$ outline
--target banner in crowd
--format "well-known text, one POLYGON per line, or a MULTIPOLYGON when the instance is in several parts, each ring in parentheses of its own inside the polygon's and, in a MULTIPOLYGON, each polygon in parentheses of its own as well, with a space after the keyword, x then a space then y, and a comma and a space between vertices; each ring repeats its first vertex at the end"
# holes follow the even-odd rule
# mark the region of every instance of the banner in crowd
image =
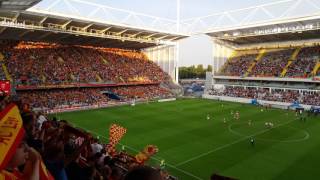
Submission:
POLYGON ((0 80, 0 87, 1 95, 10 95, 11 86, 10 85, 10 81, 8 80, 0 80))
MULTIPOLYGON (((18 107, 12 103, 5 108, 0 114, 0 179, 9 180, 14 179, 18 179, 15 173, 8 172, 4 170, 7 164, 15 153, 17 148, 20 144, 24 136, 24 132, 23 123, 18 107)), ((39 169, 39 173, 40 180, 54 180, 54 179, 47 169, 41 160, 39 169)))
POLYGON ((16 149, 19 145, 24 135, 24 132, 22 119, 20 115, 18 107, 14 104, 9 104, 0 114, 0 170, 1 170, 5 168, 8 162, 14 154, 16 149))
POLYGON ((142 151, 135 156, 137 162, 143 164, 148 160, 149 160, 149 158, 158 152, 158 147, 154 145, 147 145, 142 151))
POLYGON ((115 124, 111 124, 110 128, 109 129, 109 150, 107 151, 112 152, 116 151, 115 150, 115 147, 121 139, 125 134, 127 129, 119 125, 115 124))
POLYGON ((258 100, 256 99, 252 99, 251 102, 252 105, 259 105, 258 100))
POLYGON ((42 160, 40 163, 39 172, 39 176, 40 180, 54 180, 54 178, 47 169, 44 163, 43 162, 42 160))
POLYGON ((299 103, 298 101, 294 101, 289 107, 294 108, 302 108, 302 107, 299 103))
POLYGON ((316 77, 314 77, 313 80, 316 81, 320 81, 320 76, 316 77))

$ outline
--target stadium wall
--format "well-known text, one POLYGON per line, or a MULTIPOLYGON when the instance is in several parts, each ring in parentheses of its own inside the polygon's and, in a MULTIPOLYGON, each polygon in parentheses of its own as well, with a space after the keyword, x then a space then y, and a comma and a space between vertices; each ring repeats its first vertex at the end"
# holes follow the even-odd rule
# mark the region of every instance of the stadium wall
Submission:
POLYGON ((297 40, 287 41, 278 41, 268 42, 254 43, 237 46, 237 49, 242 50, 262 49, 274 49, 285 48, 302 47, 306 47, 319 46, 320 44, 320 39, 318 38, 314 39, 297 40))
MULTIPOLYGON (((253 99, 245 98, 232 97, 224 96, 218 96, 205 94, 204 93, 203 98, 207 99, 218 100, 224 101, 235 102, 247 104, 251 104, 252 100, 253 99)), ((273 101, 258 100, 258 103, 261 105, 270 105, 274 108, 284 109, 288 109, 288 108, 292 103, 279 102, 273 101)), ((300 104, 304 109, 309 110, 311 107, 311 105, 300 104)))
POLYGON ((207 94, 207 91, 213 87, 213 83, 215 83, 213 77, 212 72, 206 72, 206 76, 205 85, 204 93, 207 94))
POLYGON ((218 73, 224 65, 227 60, 231 57, 235 55, 236 55, 235 46, 231 44, 228 44, 222 41, 212 38, 212 59, 211 64, 213 68, 212 67, 212 72, 207 72, 206 74, 205 91, 212 88, 215 83, 213 76, 218 73))
POLYGON ((213 44, 212 49, 213 47, 212 51, 213 73, 212 71, 213 75, 214 75, 220 71, 220 70, 228 59, 233 55, 234 55, 234 51, 235 52, 233 48, 227 44, 217 40, 212 39, 213 44))
POLYGON ((177 83, 178 81, 178 69, 177 65, 178 63, 178 59, 177 46, 171 45, 164 45, 162 46, 158 46, 150 48, 143 49, 142 52, 144 52, 147 56, 147 57, 158 65, 159 65, 162 70, 169 74, 172 79, 177 83))

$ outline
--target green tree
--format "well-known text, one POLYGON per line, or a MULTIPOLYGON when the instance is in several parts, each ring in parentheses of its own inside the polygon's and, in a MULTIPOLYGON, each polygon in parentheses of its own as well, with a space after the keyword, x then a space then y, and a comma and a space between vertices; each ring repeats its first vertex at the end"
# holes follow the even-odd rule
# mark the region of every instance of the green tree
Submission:
POLYGON ((212 71, 212 67, 210 64, 207 69, 204 68, 202 64, 200 64, 196 66, 194 65, 187 67, 180 67, 179 70, 179 78, 182 79, 188 79, 201 78, 205 78, 206 71, 212 71))
POLYGON ((212 65, 208 65, 207 68, 206 72, 207 71, 208 72, 212 72, 212 65))

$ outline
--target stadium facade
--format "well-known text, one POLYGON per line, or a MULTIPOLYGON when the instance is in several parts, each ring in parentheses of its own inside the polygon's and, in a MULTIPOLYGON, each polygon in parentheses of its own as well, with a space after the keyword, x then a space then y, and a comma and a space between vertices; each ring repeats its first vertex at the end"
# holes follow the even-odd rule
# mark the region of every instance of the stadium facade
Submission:
MULTIPOLYGON (((20 4, 21 6, 15 8, 14 3, 6 9, 1 9, 0 14, 0 39, 8 39, 30 41, 58 43, 114 48, 128 49, 142 51, 146 53, 150 60, 158 64, 165 72, 169 74, 174 81, 178 83, 178 45, 177 41, 188 36, 182 33, 178 33, 164 29, 150 28, 127 24, 124 20, 122 23, 109 21, 94 18, 90 18, 79 15, 68 14, 67 12, 55 12, 48 9, 43 9, 33 6, 36 2, 25 1, 25 4, 20 4), (28 10, 23 10, 28 8, 28 10)), ((162 19, 154 17, 147 17, 153 19, 154 24, 162 19)), ((130 12, 124 12, 131 16, 138 16, 130 12)), ((87 2, 78 2, 86 5, 87 2)), ((53 3, 56 5, 58 1, 53 3)), ((101 9, 101 7, 96 8, 101 9)))
MULTIPOLYGON (((147 103, 146 109, 142 108, 141 118, 130 112, 117 112, 106 118, 119 123, 125 118, 117 115, 122 115, 135 119, 127 121, 133 124, 138 133, 144 128, 132 120, 139 119, 145 122, 146 114, 152 117, 159 113, 170 116, 158 119, 161 123, 149 121, 152 126, 145 129, 161 132, 168 131, 168 121, 172 123, 173 115, 182 114, 181 118, 194 117, 194 113, 207 116, 206 122, 196 121, 192 118, 187 118, 190 123, 182 119, 176 127, 184 127, 186 123, 197 128, 190 131, 179 131, 172 125, 172 134, 178 139, 174 142, 170 136, 149 142, 184 143, 182 152, 189 148, 195 137, 206 141, 198 142, 206 147, 192 146, 201 151, 210 148, 207 152, 191 152, 186 157, 173 155, 175 166, 167 163, 167 167, 183 177, 202 180, 206 174, 197 175, 184 170, 180 166, 247 139, 247 135, 229 143, 227 138, 214 140, 218 133, 225 135, 225 117, 223 124, 215 120, 213 126, 218 131, 212 134, 210 113, 214 104, 223 108, 224 104, 220 102, 211 102, 203 100, 196 111, 190 111, 198 100, 181 100, 171 106, 163 105, 164 109, 170 111, 152 111, 153 102, 149 107, 149 101, 175 101, 178 94, 172 91, 180 89, 172 81, 178 82, 179 40, 188 37, 191 31, 179 30, 181 24, 193 27, 202 22, 200 17, 190 24, 186 21, 173 23, 169 20, 169 25, 176 30, 172 31, 155 27, 137 26, 125 23, 132 17, 138 21, 140 16, 153 19, 151 24, 158 22, 160 18, 119 10, 80 0, 56 0, 45 9, 29 8, 40 1, 34 0, 2 0, 0 15, 0 68, 1 83, 2 97, 11 93, 9 80, 16 88, 20 106, 22 119, 17 106, 8 99, 1 101, 1 105, 4 109, 2 115, 12 113, 21 127, 15 133, 21 135, 23 122, 26 127, 26 132, 31 140, 44 135, 46 130, 51 130, 45 146, 41 148, 45 155, 43 159, 48 160, 55 156, 68 155, 73 158, 80 156, 84 166, 91 164, 101 158, 95 155, 104 154, 103 148, 93 136, 104 137, 105 127, 97 127, 93 121, 83 125, 84 129, 91 124, 94 131, 85 132, 62 121, 51 121, 43 120, 39 127, 34 122, 34 111, 51 113, 107 107, 128 104, 135 106, 136 100, 147 103), (101 11, 105 12, 109 10, 120 11, 127 14, 121 23, 91 17, 101 11), (93 6, 93 10, 86 16, 79 15, 80 10, 72 2, 93 6), (63 2, 74 13, 50 11, 58 2, 63 2), (207 147, 209 142, 223 142, 219 148, 207 147), (89 150, 80 155, 87 146, 92 148, 92 155, 89 150), (68 152, 64 150, 61 145, 70 145, 68 152), (164 121, 166 125, 163 130, 158 128, 164 121), (91 134, 100 128, 101 134, 91 134), (201 131, 206 134, 193 134, 201 131), (35 132, 35 127, 40 130, 35 132), (182 104, 187 106, 180 108, 182 104)), ((315 15, 281 20, 228 27, 221 27, 205 32, 212 38, 213 48, 213 71, 207 73, 205 98, 256 104, 269 105, 281 108, 297 107, 310 108, 320 105, 320 61, 320 45, 319 41, 320 17, 315 15)), ((103 159, 103 165, 118 166, 123 173, 113 173, 123 177, 133 165, 142 165, 159 151, 156 145, 147 145, 143 151, 122 145, 122 152, 117 154, 115 147, 126 132, 126 128, 113 123, 109 130, 109 143, 105 148, 112 157, 103 159), (123 150, 127 148, 137 152, 136 156, 129 155, 123 150)), ((276 141, 271 137, 272 146, 277 142, 303 141, 309 138, 309 134, 304 130, 302 139, 280 139, 276 141)), ((223 113, 218 108, 214 108, 214 114, 227 114, 231 107, 239 109, 239 105, 224 103, 229 106, 223 113)), ((221 21, 225 17, 232 21, 237 22, 229 13, 223 13, 217 20, 221 21)), ((91 115, 87 116, 80 114, 79 120, 97 120, 91 115)), ((52 176, 41 163, 42 175, 52 176)), ((164 170, 163 176, 167 179, 177 179, 164 170)), ((17 129, 7 126, 12 124, 11 116, 5 116, 8 121, 5 128, 17 129)), ((256 7, 272 17, 263 6, 256 7)), ((263 129, 252 135, 257 136, 267 131, 263 129)), ((289 119, 286 123, 278 122, 280 127, 293 121, 289 119)), ((292 118, 295 114, 286 113, 286 119, 292 118)), ((238 110, 233 118, 239 120, 240 116, 238 110)), ((77 167, 74 175, 83 175, 77 167)), ((21 143, 20 137, 9 142, 21 143)), ((166 161, 153 158, 165 166, 166 161)), ((284 0, 279 3, 291 3, 294 0, 284 0)), ((168 144, 162 147, 176 147, 176 144, 168 144)), ((303 0, 299 0, 292 6, 298 6, 303 0)), ((229 152, 226 159, 218 157, 225 162, 230 156, 229 152)), ((244 22, 254 15, 245 16, 244 22)), ((273 123, 268 122, 268 132, 273 123)), ((278 3, 270 3, 265 6, 272 6, 278 3)), ((243 162, 243 157, 234 161, 243 162)), ((209 165, 207 170, 210 174, 212 170, 209 165)), ((135 141, 141 145, 141 138, 135 141)), ((231 124, 227 129, 232 133, 231 124)), ((37 160, 42 161, 40 153, 37 160)), ((196 169, 195 174, 203 172, 196 169)), ((40 149, 39 144, 33 143, 40 149)), ((305 0, 310 3, 314 0, 305 0)), ((295 8, 289 8, 290 12, 295 8)))
MULTIPOLYGON (((237 95, 242 98, 266 100, 262 96, 266 96, 266 93, 277 94, 282 97, 293 92, 300 94, 308 93, 315 97, 320 90, 319 71, 320 66, 318 50, 319 44, 319 16, 310 16, 306 17, 294 18, 278 21, 273 21, 265 23, 258 23, 239 27, 221 28, 211 31, 205 33, 211 37, 213 45, 213 72, 208 74, 206 81, 206 93, 205 97, 212 98, 219 94, 223 96, 229 94, 222 91, 232 91, 231 88, 239 88, 235 91, 243 91, 244 95, 237 95), (245 92, 255 93, 250 95, 245 95, 245 92), (221 91, 214 93, 211 91, 221 91), (276 93, 280 91, 283 93, 276 93), (295 72, 300 71, 300 73, 295 72)), ((270 101, 279 101, 284 103, 282 108, 286 108, 296 101, 302 104, 309 105, 298 97, 288 100, 284 100, 279 97, 263 103, 273 103, 270 101)), ((318 105, 316 102, 310 105, 318 105)), ((311 106, 303 106, 307 108, 311 108, 311 106)), ((252 100, 245 100, 246 103, 252 100)), ((238 101, 236 98, 232 100, 238 101)))
MULTIPOLYGON (((301 91, 305 90, 316 91, 320 88, 317 76, 320 64, 318 59, 312 66, 312 72, 308 72, 307 77, 289 77, 287 73, 302 49, 306 47, 313 47, 318 46, 319 38, 319 17, 317 4, 312 0, 306 0, 313 9, 309 9, 309 15, 305 14, 290 16, 297 8, 302 7, 303 1, 286 0, 243 9, 220 13, 198 18, 191 19, 180 22, 128 11, 118 9, 79 0, 52 1, 45 9, 34 5, 40 1, 25 1, 18 3, 14 1, 5 1, 1 3, 7 7, 0 11, 0 39, 6 39, 67 44, 111 48, 119 48, 143 52, 149 59, 161 67, 174 81, 178 83, 179 40, 199 31, 206 34, 212 38, 213 47, 212 51, 213 73, 207 75, 206 88, 207 93, 212 88, 225 86, 264 87, 271 89, 283 88, 282 90, 289 89, 301 91), (255 74, 251 71, 258 67, 259 61, 270 54, 275 53, 277 49, 290 51, 284 67, 277 70, 279 74, 275 75, 255 74), (242 73, 230 76, 226 73, 221 73, 232 59, 238 57, 244 57, 249 54, 254 61, 250 62, 241 69, 242 73), (106 16, 112 12, 125 13, 122 20, 111 18, 100 18, 102 11, 106 16), (274 6, 282 6, 285 11, 275 15, 269 8, 274 6), (150 26, 144 24, 136 25, 131 24, 132 19, 140 22, 149 18, 150 26), (65 11, 54 9, 58 4, 67 6, 70 11, 65 11), (88 15, 81 15, 80 11, 90 6, 93 7, 88 15), (215 21, 205 28, 205 22, 208 18, 215 21), (264 20, 256 21, 252 19, 258 16, 264 20), (235 16, 243 14, 240 20, 235 16), (260 15, 268 15, 267 19, 260 15)), ((240 62, 238 66, 244 66, 240 62)))

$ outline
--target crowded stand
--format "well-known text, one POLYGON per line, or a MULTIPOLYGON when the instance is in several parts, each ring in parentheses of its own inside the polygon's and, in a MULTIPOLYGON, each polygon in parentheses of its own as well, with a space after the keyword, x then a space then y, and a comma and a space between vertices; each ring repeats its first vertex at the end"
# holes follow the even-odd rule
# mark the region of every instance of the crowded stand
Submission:
MULTIPOLYGON (((118 103, 129 103, 133 100, 140 101, 174 97, 170 90, 159 85, 170 81, 170 77, 154 63, 148 60, 144 53, 133 51, 82 46, 73 46, 45 43, 1 41, 0 53, 3 58, 1 62, 7 69, 12 81, 14 88, 17 87, 17 94, 11 97, 7 96, 0 101, 2 113, 10 111, 6 109, 17 107, 12 102, 18 105, 20 112, 16 117, 21 116, 23 124, 22 131, 24 135, 21 139, 17 139, 17 147, 7 163, 0 168, 0 178, 25 179, 43 179, 50 180, 54 179, 65 180, 69 179, 86 180, 101 179, 108 180, 133 179, 142 172, 151 174, 153 179, 157 180, 168 179, 175 179, 159 166, 153 167, 144 165, 148 158, 140 159, 124 150, 118 151, 106 144, 97 137, 83 130, 74 127, 63 120, 58 121, 55 117, 45 114, 49 110, 85 106, 91 106, 100 107, 100 105, 114 105, 118 103), (85 87, 73 87, 63 86, 74 83, 81 83, 106 84, 109 86, 85 87), (37 89, 19 89, 20 86, 31 87, 41 87, 45 85, 51 88, 37 89), (114 99, 104 94, 106 92, 112 93, 120 98, 114 99), (144 85, 131 85, 136 82, 144 85)), ((0 78, 6 79, 5 71, 0 71, 0 78)), ((5 140, 0 132, 0 143, 5 140)))
POLYGON ((276 101, 281 102, 292 103, 296 101, 302 104, 320 106, 320 92, 318 91, 305 91, 299 92, 299 90, 292 90, 286 89, 288 90, 278 89, 273 89, 257 87, 245 87, 239 86, 231 87, 233 86, 228 86, 223 90, 215 90, 213 89, 209 91, 210 96, 211 95, 221 96, 236 97, 247 98, 252 99, 256 99, 270 101, 276 101))
POLYGON ((146 56, 141 52, 116 49, 100 48, 81 46, 72 46, 56 44, 25 42, 11 42, 15 45, 7 46, 7 40, 1 49, 1 53, 5 56, 4 61, 8 69, 9 73, 18 85, 23 84, 33 85, 54 84, 67 84, 73 82, 110 82, 117 83, 140 82, 158 82, 167 81, 170 79, 167 74, 160 69, 156 64, 148 60, 146 56))
POLYGON ((320 50, 318 45, 313 47, 306 47, 302 48, 294 59, 291 59, 294 53, 295 49, 269 50, 264 54, 260 60, 256 60, 259 54, 250 54, 248 53, 240 56, 234 57, 228 60, 222 69, 222 75, 233 76, 244 76, 246 72, 248 72, 250 66, 255 60, 256 62, 251 71, 248 75, 254 77, 281 77, 281 74, 286 67, 289 61, 291 61, 286 72, 285 77, 294 78, 308 78, 314 75, 319 76, 320 72, 319 69, 315 74, 311 74, 311 73, 319 60, 320 50))
POLYGON ((112 104, 117 103, 117 101, 109 98, 102 92, 108 91, 113 93, 120 97, 120 102, 128 102, 134 100, 138 100, 142 101, 147 100, 151 100, 161 98, 166 98, 173 97, 173 94, 168 90, 157 85, 146 85, 142 86, 127 86, 104 88, 74 88, 62 89, 40 90, 35 90, 19 91, 18 95, 21 99, 22 102, 28 103, 34 108, 48 109, 52 109, 66 107, 102 105, 106 105, 110 102, 112 104))
POLYGON ((288 68, 288 70, 286 74, 287 77, 294 77, 305 78, 309 77, 314 67, 319 59, 320 51, 320 47, 318 46, 314 47, 307 47, 302 49, 299 53, 297 57, 288 68))
POLYGON ((109 88, 109 90, 121 96, 124 101, 129 101, 133 99, 150 100, 154 99, 155 98, 160 98, 160 99, 173 97, 173 95, 168 89, 162 88, 158 86, 154 85, 150 85, 146 86, 139 86, 121 87, 109 88))
POLYGON ((93 105, 97 104, 106 103, 108 102, 108 97, 100 93, 98 89, 94 88, 80 88, 75 89, 55 89, 51 90, 25 91, 18 92, 22 102, 30 103, 31 107, 38 108, 44 108, 53 109, 57 107, 61 107, 66 106, 66 107, 75 106, 93 105))
MULTIPOLYGON (((58 107, 89 106, 93 106, 115 102, 102 93, 104 91, 110 91, 120 96, 122 102, 134 100, 151 100, 157 98, 173 97, 168 87, 160 87, 160 85, 171 85, 171 78, 157 65, 151 61, 141 52, 135 51, 88 46, 66 45, 51 43, 2 40, 0 44, 1 64, 7 69, 8 73, 12 80, 12 85, 17 88, 17 93, 23 102, 30 104, 32 108, 50 109, 54 109, 58 107), (129 85, 141 85, 139 86, 127 86, 129 85), (45 87, 43 90, 39 87, 45 87), (107 89, 102 87, 108 86, 107 89)), ((0 77, 6 79, 5 71, 0 71, 0 77)))
POLYGON ((288 61, 293 52, 294 49, 289 49, 285 50, 282 50, 278 51, 268 52, 264 55, 260 61, 256 63, 256 64, 253 68, 250 74, 250 76, 263 77, 280 77, 282 71, 287 64, 288 61))
POLYGON ((0 143, 4 143, 11 150, 2 155, 8 160, 0 161, 0 178, 9 179, 17 179, 66 180, 70 179, 85 180, 101 179, 108 180, 119 180, 123 179, 132 180, 132 178, 142 176, 135 171, 153 173, 154 180, 171 179, 176 179, 171 176, 160 166, 152 167, 144 165, 145 161, 140 161, 136 156, 129 154, 124 150, 120 151, 115 150, 110 143, 106 144, 102 143, 98 136, 96 137, 85 131, 74 127, 63 120, 58 120, 54 117, 50 117, 40 112, 37 113, 32 110, 29 105, 22 102, 16 99, 14 100, 7 96, 0 101, 2 123, 0 129, 2 133, 0 137, 0 143), (8 131, 14 119, 17 123, 15 127, 19 130, 19 133, 15 136, 6 137, 3 133, 8 131), (9 113, 9 117, 4 115, 9 113))
MULTIPOLYGON (((4 71, 3 72, 2 68, 0 68, 0 78, 1 80, 5 80, 6 79, 4 71)), ((1 63, 0 65, 1 67, 1 63)))
MULTIPOLYGON (((14 142, 17 144, 9 144, 5 142, 12 150, 4 157, 8 157, 8 161, 0 164, 0 177, 15 179, 68 180, 91 180, 96 179, 103 180, 131 180, 137 177, 142 177, 141 173, 145 173, 150 178, 155 180, 174 179, 164 168, 159 165, 153 167, 145 165, 150 156, 157 152, 157 147, 146 146, 147 150, 151 148, 153 152, 142 151, 136 155, 127 153, 123 147, 121 151, 115 149, 115 144, 106 143, 106 139, 102 139, 81 129, 74 127, 64 120, 57 120, 54 116, 45 113, 55 109, 66 109, 74 107, 102 107, 128 103, 132 101, 147 101, 156 99, 173 97, 171 90, 162 85, 170 81, 170 77, 154 63, 148 60, 144 54, 140 52, 116 49, 111 49, 83 46, 71 46, 45 43, 17 42, 3 41, 0 53, 4 57, 2 62, 7 68, 13 83, 13 88, 16 93, 1 97, 0 105, 2 119, 6 119, 5 113, 13 113, 17 121, 22 117, 22 123, 21 132, 14 142), (89 83, 107 85, 103 86, 74 87, 64 86, 72 83, 89 83), (18 89, 24 85, 33 85, 37 89, 18 89), (118 99, 113 98, 104 93, 114 94, 118 99), (42 89, 40 85, 50 85, 42 89), (139 85, 131 85, 137 81, 139 85)), ((0 123, 12 124, 12 119, 8 118, 0 123)), ((0 132, 5 128, 7 124, 0 124, 0 132)), ((0 71, 0 77, 6 78, 5 72, 0 71)), ((1 132, 0 143, 6 141, 1 132)))
POLYGON ((4 57, 1 53, 0 55, 0 78, 1 80, 5 80, 6 78, 3 67, 2 68, 4 61, 4 57))
POLYGON ((250 65, 255 59, 257 55, 258 54, 247 54, 249 55, 244 55, 231 58, 231 59, 226 62, 225 66, 222 71, 221 74, 231 76, 243 76, 246 72, 250 65))

